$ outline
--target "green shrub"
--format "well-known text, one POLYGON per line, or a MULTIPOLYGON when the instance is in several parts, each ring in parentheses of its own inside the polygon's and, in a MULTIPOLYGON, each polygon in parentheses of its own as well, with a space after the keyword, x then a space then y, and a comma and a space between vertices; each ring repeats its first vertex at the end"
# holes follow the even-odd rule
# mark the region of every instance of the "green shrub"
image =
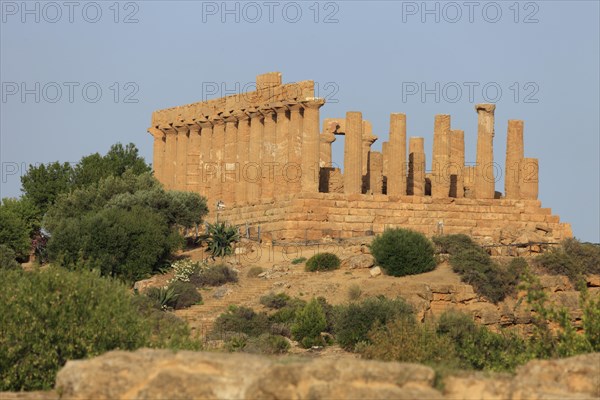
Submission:
MULTIPOLYGON (((189 338, 189 332, 185 326, 162 323, 161 329, 155 329, 156 320, 149 320, 143 316, 132 298, 125 286, 114 280, 101 277, 93 271, 72 272, 53 267, 33 272, 13 271, 0 271, 0 389, 13 391, 50 389, 54 386, 56 372, 69 360, 92 357, 114 349, 133 350, 142 347, 158 347, 195 348, 189 338)), ((142 302, 147 308, 151 308, 152 299, 142 302)))
POLYGON ((180 245, 179 236, 171 231, 161 215, 147 208, 137 207, 129 211, 115 208, 104 209, 98 212, 85 214, 80 217, 65 220, 54 230, 48 244, 50 260, 71 269, 84 265, 91 269, 98 268, 103 275, 119 277, 125 281, 131 282, 146 278, 180 245))
POLYGON ((14 251, 8 246, 0 243, 0 270, 17 270, 22 269, 20 265, 16 260, 16 255, 14 251))
POLYGON ((457 361, 454 347, 450 338, 438 335, 434 325, 427 323, 422 324, 417 322, 412 318, 403 317, 389 321, 383 326, 376 326, 368 332, 369 343, 357 347, 364 358, 391 361, 422 363, 437 367, 441 364, 449 366, 457 366, 457 361))
POLYGON ((530 359, 526 341, 515 334, 504 331, 497 333, 492 332, 484 326, 478 326, 469 315, 455 311, 447 311, 439 317, 437 330, 438 334, 447 338, 454 344, 456 355, 462 368, 481 370, 504 371, 513 371, 515 367, 524 363, 530 359))
POLYGON ((249 278, 257 278, 260 274, 264 272, 264 270, 262 267, 256 266, 252 266, 248 271, 246 276, 249 278))
POLYGON ((381 266, 388 275, 396 276, 400 276, 423 273, 433 270, 436 265, 433 246, 429 240, 423 235, 417 232, 405 229, 389 229, 374 239, 370 246, 371 252, 379 266, 381 266))
POLYGON ((299 258, 294 258, 291 262, 291 264, 295 264, 294 265, 302 263, 306 261, 308 259, 305 257, 297 257, 299 258))
POLYGON ((173 277, 172 281, 190 282, 190 276, 200 273, 202 270, 207 268, 206 264, 202 262, 198 261, 193 261, 187 258, 185 259, 178 260, 170 264, 173 272, 173 277))
POLYGON ((390 300, 383 297, 378 297, 374 298, 368 298, 358 303, 351 303, 347 305, 335 306, 334 313, 333 330, 338 343, 347 350, 353 350, 357 343, 369 340, 368 333, 375 324, 385 325, 387 322, 400 317, 409 317, 413 315, 412 307, 402 299, 390 300))
POLYGON ((280 309, 288 305, 291 299, 287 294, 283 293, 274 294, 273 292, 269 294, 261 297, 260 302, 261 304, 268 308, 276 309, 280 309))
POLYGON ((16 255, 19 259, 26 259, 29 253, 31 247, 30 232, 27 222, 13 209, 4 204, 8 199, 4 199, 0 205, 0 245, 4 245, 10 248, 16 255))
POLYGON ((147 289, 144 293, 144 295, 153 300, 159 310, 160 309, 166 311, 174 308, 178 295, 175 291, 175 288, 168 286, 161 287, 152 287, 147 289))
POLYGON ((265 354, 270 355, 287 353, 290 347, 289 342, 283 337, 278 335, 266 334, 266 333, 256 337, 249 338, 241 350, 244 352, 256 354, 265 354))
POLYGON ((567 276, 575 285, 580 285, 583 275, 590 274, 600 274, 600 246, 588 243, 582 243, 575 239, 570 238, 563 241, 560 247, 551 250, 535 258, 535 263, 546 271, 551 274, 567 276))
POLYGON ((311 272, 318 271, 327 271, 334 270, 339 268, 341 262, 337 255, 330 253, 318 253, 311 257, 306 263, 306 270, 311 272))
POLYGON ((222 337, 229 332, 234 332, 243 333, 249 336, 258 336, 263 333, 268 333, 270 326, 271 325, 267 316, 265 313, 257 313, 252 309, 245 307, 230 306, 229 310, 218 317, 215 321, 213 328, 212 336, 217 337, 222 337))
POLYGON ((323 332, 327 329, 327 322, 325 314, 319 300, 313 298, 306 306, 298 310, 293 324, 291 328, 291 332, 295 340, 299 341, 303 347, 308 348, 319 345, 325 345, 320 333, 323 332))
POLYGON ((207 243, 207 247, 206 251, 210 254, 213 259, 217 257, 222 258, 233 253, 233 246, 235 242, 239 241, 240 237, 239 232, 237 227, 231 226, 224 222, 220 222, 222 223, 208 224, 208 230, 207 234, 202 236, 201 240, 205 241, 207 243))
POLYGON ((475 291, 495 303, 501 301, 508 295, 514 293, 519 282, 520 277, 527 265, 526 260, 518 258, 514 259, 507 265, 501 265, 494 262, 485 250, 466 235, 447 235, 434 237, 433 241, 442 251, 450 254, 449 262, 455 272, 461 275, 461 280, 473 286, 475 291))
POLYGON ((201 294, 197 291, 196 286, 188 282, 175 281, 169 284, 169 288, 173 290, 176 296, 172 306, 175 310, 186 308, 199 303, 203 300, 201 294))
POLYGON ((298 298, 291 298, 285 306, 279 309, 269 317, 270 321, 274 323, 284 324, 290 328, 299 309, 301 309, 306 305, 306 301, 298 298))
POLYGON ((234 283, 238 281, 238 275, 236 271, 224 264, 216 264, 201 270, 197 273, 192 274, 189 278, 191 283, 197 287, 208 286, 220 286, 226 283, 232 282, 234 283))

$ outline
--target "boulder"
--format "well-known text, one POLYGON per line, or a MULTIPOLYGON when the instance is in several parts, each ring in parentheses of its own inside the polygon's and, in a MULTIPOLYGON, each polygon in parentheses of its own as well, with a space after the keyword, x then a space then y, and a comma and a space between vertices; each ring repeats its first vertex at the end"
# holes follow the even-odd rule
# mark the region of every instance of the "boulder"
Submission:
POLYGON ((433 388, 435 373, 431 368, 416 364, 367 361, 344 357, 336 359, 281 359, 245 354, 230 354, 186 351, 175 353, 171 351, 142 349, 135 352, 114 351, 93 359, 68 362, 58 375, 56 389, 63 399, 175 399, 207 398, 212 399, 328 399, 332 398, 365 399, 413 399, 417 398, 442 399, 441 393, 433 388))
POLYGON ((375 261, 372 255, 368 254, 362 254, 358 255, 352 256, 342 261, 341 266, 343 268, 352 269, 356 269, 369 268, 373 267, 375 261))
POLYGON ((382 275, 382 271, 380 267, 377 266, 377 267, 370 268, 369 272, 371 277, 376 277, 382 275))

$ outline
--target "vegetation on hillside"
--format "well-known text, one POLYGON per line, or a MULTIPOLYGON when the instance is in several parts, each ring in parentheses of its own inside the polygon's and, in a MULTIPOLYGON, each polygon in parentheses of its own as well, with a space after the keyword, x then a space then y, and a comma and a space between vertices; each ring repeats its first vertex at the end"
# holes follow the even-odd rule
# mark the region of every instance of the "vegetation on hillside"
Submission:
POLYGON ((422 234, 411 230, 398 228, 400 229, 388 229, 381 234, 374 238, 370 246, 371 252, 375 259, 377 265, 381 266, 388 275, 395 276, 402 276, 422 273, 430 271, 434 269, 436 265, 433 246, 429 240, 422 234))

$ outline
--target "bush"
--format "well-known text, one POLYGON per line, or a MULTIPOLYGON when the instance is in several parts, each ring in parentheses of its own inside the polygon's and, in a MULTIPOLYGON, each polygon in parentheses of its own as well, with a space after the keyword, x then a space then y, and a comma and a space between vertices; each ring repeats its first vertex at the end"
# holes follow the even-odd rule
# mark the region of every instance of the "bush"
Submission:
POLYGON ((285 306, 279 309, 269 317, 270 321, 274 323, 282 324, 286 326, 291 327, 291 323, 292 324, 299 309, 301 309, 307 304, 304 300, 297 298, 291 298, 285 306))
POLYGON ((89 269, 98 268, 103 275, 123 278, 124 281, 131 282, 146 278, 180 245, 179 236, 170 230, 161 215, 147 208, 137 207, 129 211, 113 208, 83 215, 79 218, 67 219, 53 231, 48 246, 50 260, 70 269, 86 265, 89 269))
POLYGON ((334 270, 339 268, 341 262, 337 255, 330 253, 318 253, 311 257, 306 263, 306 271, 312 271, 310 272, 319 271, 327 271, 334 270))
POLYGON ((269 319, 265 313, 257 313, 252 309, 245 307, 230 306, 230 309, 226 312, 222 314, 215 320, 212 335, 216 337, 222 337, 229 332, 234 332, 243 333, 249 336, 258 336, 263 333, 268 333, 270 325, 269 319))
POLYGON ((353 301, 357 300, 361 297, 362 293, 362 291, 359 285, 358 284, 354 284, 349 287, 348 292, 348 296, 351 301, 353 301))
POLYGON ((18 258, 23 259, 27 258, 31 247, 30 232, 27 222, 23 220, 19 214, 9 207, 5 205, 6 199, 4 199, 0 205, 0 245, 4 245, 10 248, 18 258))
POLYGON ((447 311, 439 317, 437 330, 438 334, 447 338, 454 344, 455 353, 461 367, 470 369, 500 371, 513 371, 515 367, 524 363, 529 360, 527 345, 526 341, 515 334, 505 332, 499 333, 494 333, 484 326, 478 326, 469 315, 455 311, 447 311))
POLYGON ((413 315, 412 307, 402 299, 390 300, 383 297, 369 298, 359 303, 351 303, 347 305, 335 306, 334 313, 333 330, 337 340, 340 345, 347 350, 353 350, 357 343, 364 341, 369 341, 368 334, 371 329, 377 324, 384 325, 389 321, 401 317, 409 317, 413 315))
POLYGON ((291 332, 295 340, 299 341, 303 347, 307 348, 325 344, 321 336, 321 332, 324 332, 327 328, 327 322, 326 317, 320 302, 316 299, 312 299, 306 306, 298 310, 296 316, 295 320, 291 328, 291 332))
MULTIPOLYGON (((142 347, 157 347, 172 346, 182 348, 193 348, 186 327, 163 324, 160 330, 154 329, 153 321, 149 321, 142 315, 125 286, 114 280, 100 277, 97 273, 90 271, 73 272, 53 267, 35 272, 11 271, 0 271, 0 391, 40 390, 53 388, 57 371, 69 360, 93 357, 113 349, 132 350, 142 347)), ((143 304, 149 307, 150 300, 143 304)))
POLYGON ((0 270, 20 270, 21 268, 20 264, 16 260, 16 254, 11 248, 4 244, 0 244, 0 270))
POLYGON ((600 246, 588 243, 582 243, 575 239, 567 239, 562 242, 561 246, 539 256, 535 259, 535 263, 549 273, 559 275, 566 275, 575 285, 579 284, 585 274, 600 274, 600 246))
POLYGON ((270 355, 287 353, 290 347, 289 342, 283 337, 279 335, 263 334, 257 337, 249 338, 241 350, 244 352, 256 354, 266 354, 270 355))
POLYGON ((308 259, 305 257, 297 257, 299 258, 294 258, 291 262, 291 264, 295 264, 294 265, 302 263, 306 261, 308 259))
POLYGON ((436 265, 433 246, 429 240, 423 235, 417 232, 405 229, 389 229, 382 234, 377 236, 372 242, 370 246, 371 252, 379 266, 381 266, 388 275, 396 276, 400 276, 416 274, 427 272, 433 270, 436 265))
POLYGON ((455 272, 461 275, 461 280, 473 286, 477 293, 484 296, 494 303, 501 301, 508 295, 514 293, 519 282, 520 277, 527 265, 526 260, 518 258, 514 259, 507 265, 501 265, 494 262, 485 250, 466 235, 448 235, 434 237, 433 241, 442 251, 450 254, 449 262, 455 272))
POLYGON ((227 225, 224 221, 223 223, 208 224, 208 233, 200 239, 206 241, 207 245, 206 251, 211 255, 212 259, 218 257, 222 258, 233 253, 233 246, 235 242, 239 241, 240 237, 239 232, 237 227, 227 225))
POLYGON ((169 288, 173 289, 176 296, 173 303, 172 302, 172 307, 177 310, 180 309, 187 308, 193 305, 198 304, 202 301, 202 297, 193 284, 188 282, 175 281, 169 284, 169 288))
POLYGON ((369 343, 359 347, 363 357, 376 360, 422 363, 437 367, 441 364, 448 366, 456 366, 457 362, 454 347, 449 337, 439 336, 436 332, 435 326, 427 323, 423 324, 418 323, 412 318, 401 317, 388 322, 382 326, 376 326, 368 333, 369 343))
POLYGON ((179 295, 175 293, 175 289, 173 287, 166 286, 162 287, 152 287, 147 289, 144 293, 144 295, 151 299, 158 309, 165 311, 173 309, 178 296, 179 295))
POLYGON ((269 294, 261 297, 260 302, 261 304, 268 308, 276 309, 280 309, 288 305, 291 299, 287 294, 283 293, 274 294, 273 292, 269 294))
POLYGON ((238 281, 238 275, 236 271, 224 264, 216 264, 201 270, 197 273, 192 274, 189 278, 191 283, 197 287, 208 286, 220 286, 226 283, 230 282, 234 283, 238 281))
POLYGON ((254 266, 248 270, 247 275, 248 278, 257 278, 258 276, 259 275, 264 272, 264 269, 262 267, 254 266))
POLYGON ((181 259, 183 260, 178 260, 172 263, 171 266, 174 275, 172 281, 190 282, 190 276, 200 273, 202 269, 207 268, 203 263, 189 259, 181 259))

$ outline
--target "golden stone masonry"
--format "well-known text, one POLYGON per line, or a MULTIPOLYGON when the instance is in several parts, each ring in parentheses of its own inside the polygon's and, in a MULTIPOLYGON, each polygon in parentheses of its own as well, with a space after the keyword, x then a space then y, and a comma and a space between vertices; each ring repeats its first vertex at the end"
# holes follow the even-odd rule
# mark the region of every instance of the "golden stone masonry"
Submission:
POLYGON ((451 115, 436 115, 434 120, 432 170, 427 173, 423 137, 409 137, 407 150, 406 114, 394 113, 390 116, 389 142, 383 143, 382 152, 371 151, 371 146, 378 138, 360 112, 347 112, 345 117, 324 120, 321 132, 319 109, 326 101, 314 96, 314 81, 283 84, 280 72, 258 75, 255 91, 177 107, 155 111, 148 131, 154 138, 154 174, 167 189, 194 191, 208 198, 211 218, 215 218, 215 204, 220 200, 226 207, 218 213, 222 219, 236 225, 260 226, 266 240, 289 241, 356 237, 379 233, 390 227, 405 227, 431 235, 439 233, 465 233, 481 241, 508 244, 524 236, 551 243, 572 236, 570 225, 559 221, 538 199, 538 159, 524 157, 523 121, 513 120, 508 121, 505 169, 505 195, 495 191, 496 167, 493 158, 494 118, 495 104, 478 104, 475 108, 478 117, 476 166, 465 166, 465 131, 451 128, 451 115), (338 135, 345 135, 343 172, 332 165, 332 145, 338 135))

